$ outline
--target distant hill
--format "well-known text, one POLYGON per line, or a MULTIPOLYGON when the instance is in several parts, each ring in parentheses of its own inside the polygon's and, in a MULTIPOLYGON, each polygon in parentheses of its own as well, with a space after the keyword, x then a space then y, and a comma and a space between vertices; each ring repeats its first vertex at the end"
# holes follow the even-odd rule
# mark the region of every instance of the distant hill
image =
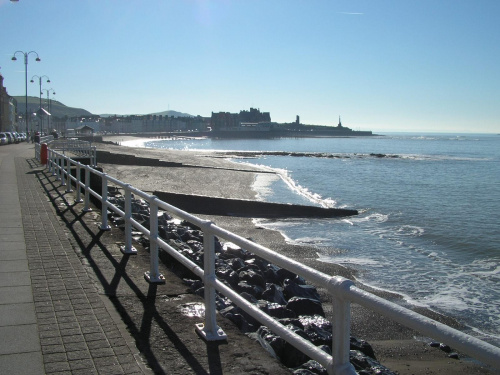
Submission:
MULTIPOLYGON (((93 114, 86 110, 79 108, 69 107, 56 100, 51 100, 51 108, 50 112, 52 116, 61 118, 66 116, 71 117, 78 117, 93 116, 93 114)), ((32 113, 36 112, 40 106, 40 101, 39 97, 28 96, 28 111, 32 113)), ((17 110, 19 114, 24 114, 25 110, 25 96, 13 96, 17 101, 17 110)), ((46 109, 47 105, 47 99, 42 98, 42 104, 46 109)))
MULTIPOLYGON (((155 115, 159 116, 160 115, 165 116, 184 117, 195 117, 195 116, 185 113, 175 111, 171 110, 167 110, 167 111, 152 113, 147 114, 150 115, 155 115)), ((115 114, 101 114, 98 116, 103 117, 108 117, 115 116, 115 114)), ((145 114, 135 114, 133 115, 142 116, 145 114)), ((121 116, 128 116, 126 115, 118 115, 121 116)), ((132 115, 132 114, 128 114, 128 115, 132 115)))
MULTIPOLYGON (((86 110, 79 108, 69 107, 60 102, 55 100, 51 100, 51 110, 50 112, 52 116, 62 118, 66 116, 71 117, 82 117, 97 116, 86 110)), ((32 113, 36 112, 40 106, 40 98, 38 97, 28 96, 28 111, 32 113)), ((195 117, 195 116, 185 113, 170 110, 162 112, 152 113, 150 115, 174 116, 177 117, 195 117)), ((12 96, 17 100, 18 112, 20 114, 24 114, 25 110, 25 96, 12 96)), ((47 109, 47 99, 42 98, 42 105, 47 109)), ((100 117, 106 117, 115 116, 115 114, 101 114, 100 117)), ((125 116, 119 114, 117 116, 125 116)))

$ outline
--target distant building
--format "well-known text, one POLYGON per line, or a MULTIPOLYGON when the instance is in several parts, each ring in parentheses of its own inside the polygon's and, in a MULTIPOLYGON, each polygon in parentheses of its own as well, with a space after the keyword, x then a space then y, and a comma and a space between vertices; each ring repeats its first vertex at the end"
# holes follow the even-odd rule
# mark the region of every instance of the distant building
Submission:
POLYGON ((238 120, 242 123, 254 123, 267 122, 271 122, 270 112, 262 112, 261 113, 259 109, 251 108, 250 107, 250 111, 242 110, 239 114, 240 120, 238 120))
POLYGON ((212 112, 210 123, 212 130, 230 129, 235 128, 240 126, 240 122, 238 114, 226 112, 222 112, 216 113, 212 112))
POLYGON ((75 133, 78 135, 91 135, 94 133, 94 129, 91 127, 87 125, 83 125, 74 129, 75 133))
POLYGON ((339 128, 343 128, 341 121, 340 115, 339 117, 339 122, 337 127, 339 128))
POLYGON ((223 112, 216 113, 212 112, 210 123, 212 130, 223 130, 234 129, 242 126, 242 124, 246 124, 248 127, 248 124, 271 123, 271 119, 270 112, 262 112, 258 109, 250 108, 250 111, 242 110, 239 114, 235 113, 223 112))
POLYGON ((3 84, 4 77, 0 73, 0 131, 18 131, 17 126, 16 116, 17 108, 17 103, 15 99, 9 96, 6 89, 3 84))

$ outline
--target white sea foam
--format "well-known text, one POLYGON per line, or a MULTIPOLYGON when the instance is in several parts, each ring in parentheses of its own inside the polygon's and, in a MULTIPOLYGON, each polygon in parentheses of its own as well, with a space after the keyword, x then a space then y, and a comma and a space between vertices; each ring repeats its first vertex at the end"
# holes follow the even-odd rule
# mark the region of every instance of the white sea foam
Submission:
POLYGON ((272 191, 271 185, 277 181, 278 176, 290 190, 292 192, 306 199, 311 202, 326 208, 330 208, 335 207, 336 201, 331 198, 324 198, 319 194, 312 192, 307 188, 299 184, 289 175, 289 171, 285 169, 273 168, 261 164, 245 163, 241 163, 259 167, 266 171, 273 172, 275 173, 274 177, 262 174, 257 176, 252 187, 257 193, 259 199, 264 200, 264 198, 270 195, 272 191))
POLYGON ((124 141, 120 143, 122 146, 131 147, 139 147, 146 148, 146 143, 152 141, 156 140, 157 139, 138 138, 136 139, 124 141))

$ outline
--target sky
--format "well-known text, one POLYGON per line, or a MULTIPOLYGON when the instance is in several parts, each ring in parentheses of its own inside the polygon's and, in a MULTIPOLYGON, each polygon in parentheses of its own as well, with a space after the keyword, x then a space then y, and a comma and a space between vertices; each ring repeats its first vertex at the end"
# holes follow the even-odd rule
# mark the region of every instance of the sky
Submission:
MULTIPOLYGON (((0 0, 0 70, 9 95, 25 95, 24 56, 19 52, 16 61, 10 60, 16 51, 37 53, 41 60, 37 63, 35 53, 28 54, 28 81, 34 76, 49 76, 51 83, 43 82, 42 89, 56 91, 51 97, 68 106, 83 108, 95 114, 145 114, 171 110, 208 117, 213 112, 237 112, 252 107, 271 114, 271 120, 278 122, 293 122, 299 114, 301 123, 336 126, 341 115, 343 125, 355 130, 429 132, 467 132, 500 133, 500 0, 421 0, 417 1, 385 0, 112 0, 0 0)), ((36 77, 34 83, 28 82, 28 95, 39 96, 39 83, 36 77)))

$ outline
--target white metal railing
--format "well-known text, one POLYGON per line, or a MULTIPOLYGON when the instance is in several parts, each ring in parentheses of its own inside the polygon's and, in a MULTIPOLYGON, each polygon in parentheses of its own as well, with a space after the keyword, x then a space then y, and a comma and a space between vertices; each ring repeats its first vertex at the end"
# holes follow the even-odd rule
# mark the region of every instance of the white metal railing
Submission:
POLYGON ((381 314, 401 324, 447 344, 495 368, 500 369, 500 348, 490 344, 355 287, 353 282, 343 277, 327 275, 217 226, 213 223, 194 216, 112 177, 80 163, 72 160, 63 154, 49 149, 47 167, 66 187, 66 192, 71 192, 72 182, 76 188, 76 202, 84 202, 84 211, 90 211, 90 194, 102 202, 102 215, 101 230, 109 230, 107 210, 111 210, 125 219, 125 244, 121 249, 123 253, 133 254, 137 251, 132 245, 132 227, 144 234, 150 240, 150 269, 143 275, 150 283, 164 283, 165 279, 159 271, 159 263, 158 252, 161 248, 203 280, 205 288, 205 321, 196 325, 197 331, 210 341, 225 339, 226 335, 216 322, 216 310, 215 295, 217 291, 229 298, 240 308, 312 359, 316 361, 326 368, 329 374, 348 374, 352 375, 356 373, 349 360, 350 342, 350 304, 355 303, 381 314), (303 277, 309 282, 328 291, 333 300, 333 326, 332 355, 328 354, 311 343, 291 331, 217 279, 215 272, 215 236, 233 243, 277 265, 303 277), (204 240, 204 264, 203 269, 182 255, 158 236, 158 209, 166 211, 201 228, 204 240), (146 228, 132 217, 131 204, 132 193, 150 203, 150 229, 146 228), (107 199, 108 187, 110 183, 124 190, 125 198, 124 212, 107 199), (102 178, 101 192, 94 191, 89 187, 90 173, 102 178), (81 181, 81 173, 85 174, 84 184, 81 181), (75 176, 71 175, 71 168, 76 169, 75 176))
POLYGON ((90 162, 90 165, 94 167, 97 166, 97 152, 96 147, 91 145, 91 142, 75 139, 54 139, 50 136, 51 140, 48 136, 45 142, 35 143, 35 156, 40 162, 40 156, 41 144, 46 143, 49 149, 54 151, 58 151, 65 155, 69 153, 75 156, 86 158, 89 158, 90 162))

